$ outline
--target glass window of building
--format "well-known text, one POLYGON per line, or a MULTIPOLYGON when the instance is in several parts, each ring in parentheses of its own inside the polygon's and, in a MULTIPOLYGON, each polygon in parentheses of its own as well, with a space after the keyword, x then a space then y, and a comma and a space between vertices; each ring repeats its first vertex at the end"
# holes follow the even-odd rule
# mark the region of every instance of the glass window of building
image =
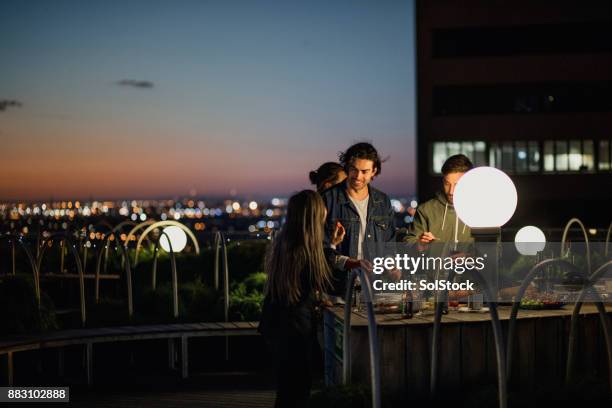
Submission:
POLYGON ((432 167, 431 171, 435 174, 440 174, 443 163, 451 156, 457 154, 464 154, 477 166, 486 165, 486 143, 483 141, 462 141, 460 142, 434 142, 432 148, 432 167))
POLYGON ((544 172, 552 172, 555 170, 554 151, 554 141, 544 141, 544 172))
POLYGON ((524 141, 516 141, 515 144, 515 171, 518 173, 526 173, 528 170, 528 157, 527 146, 524 141))
POLYGON ((448 156, 446 149, 446 142, 433 142, 432 161, 432 169, 431 169, 433 173, 441 173, 441 168, 444 162, 448 156))
POLYGON ((569 157, 568 155, 569 163, 569 171, 579 171, 582 165, 581 140, 571 140, 569 143, 569 157))
POLYGON ((582 170, 587 171, 594 171, 594 148, 592 140, 584 140, 583 143, 582 166, 582 170))
POLYGON ((504 142, 502 146, 502 157, 501 170, 508 172, 512 172, 513 168, 514 150, 512 142, 504 142))
POLYGON ((473 162, 474 166, 482 166, 487 164, 486 159, 486 143, 482 141, 476 141, 478 142, 474 142, 474 153, 473 162))
POLYGON ((540 172, 540 150, 539 143, 535 141, 529 141, 528 144, 529 171, 530 172, 540 172))
POLYGON ((557 140, 555 143, 555 170, 560 171, 567 171, 569 167, 568 164, 568 146, 567 141, 563 140, 557 140))
POLYGON ((598 169, 601 171, 607 171, 612 170, 610 143, 608 140, 599 140, 599 148, 598 169))

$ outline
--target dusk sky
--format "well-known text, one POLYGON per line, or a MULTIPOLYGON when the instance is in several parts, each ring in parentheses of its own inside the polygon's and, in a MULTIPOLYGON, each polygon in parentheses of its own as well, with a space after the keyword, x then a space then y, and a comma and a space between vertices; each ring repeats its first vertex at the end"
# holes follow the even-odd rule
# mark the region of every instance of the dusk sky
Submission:
POLYGON ((194 189, 198 196, 228 196, 231 189, 242 197, 284 196, 309 186, 308 172, 325 161, 337 161, 337 153, 357 141, 371 141, 383 156, 390 156, 374 185, 395 196, 410 196, 415 190, 415 69, 413 1, 399 1, 221 1, 16 1, 3 2, 0 11, 0 199, 140 198, 185 195, 194 189))

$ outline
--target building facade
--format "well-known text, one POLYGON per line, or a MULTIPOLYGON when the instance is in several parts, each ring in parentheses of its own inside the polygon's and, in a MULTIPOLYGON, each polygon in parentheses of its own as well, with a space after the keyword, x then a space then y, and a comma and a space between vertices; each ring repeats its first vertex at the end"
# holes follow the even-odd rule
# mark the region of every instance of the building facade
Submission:
POLYGON ((469 0, 465 1, 435 0, 416 0, 418 193, 421 200, 429 199, 440 186, 440 169, 446 157, 458 153, 465 153, 478 165, 490 165, 504 170, 514 180, 519 196, 518 208, 510 224, 516 226, 531 224, 548 227, 561 226, 572 217, 578 217, 591 227, 607 227, 612 219, 612 9, 607 2, 537 1, 520 0, 508 1, 469 0))

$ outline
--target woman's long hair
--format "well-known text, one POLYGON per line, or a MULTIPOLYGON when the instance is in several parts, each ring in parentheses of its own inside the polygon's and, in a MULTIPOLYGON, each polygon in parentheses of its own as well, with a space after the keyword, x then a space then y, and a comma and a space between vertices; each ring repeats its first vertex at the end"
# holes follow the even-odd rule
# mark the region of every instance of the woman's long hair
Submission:
POLYGON ((275 238, 274 243, 266 258, 266 271, 268 275, 266 290, 272 301, 287 304, 294 304, 298 302, 302 294, 301 284, 304 280, 301 273, 309 273, 308 280, 313 290, 322 290, 330 284, 330 270, 323 251, 324 227, 326 211, 323 201, 319 194, 311 190, 304 190, 290 197, 288 204, 286 220, 280 232, 275 238))

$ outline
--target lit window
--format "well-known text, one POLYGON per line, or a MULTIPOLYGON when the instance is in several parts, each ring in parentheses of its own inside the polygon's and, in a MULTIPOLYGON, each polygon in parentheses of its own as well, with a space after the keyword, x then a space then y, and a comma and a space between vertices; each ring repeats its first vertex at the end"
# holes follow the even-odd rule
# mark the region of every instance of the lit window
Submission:
POLYGON ((601 140, 599 143, 599 160, 598 169, 604 171, 608 171, 612 169, 610 151, 610 144, 608 140, 601 140))
POLYGON ((513 162, 514 150, 512 142, 504 142, 502 148, 502 163, 501 170, 508 172, 513 172, 513 162))
POLYGON ((569 157, 569 171, 576 171, 580 170, 582 165, 581 142, 580 140, 570 140, 569 157))
POLYGON ((446 142, 435 142, 433 145, 433 157, 432 164, 433 168, 432 169, 433 173, 441 173, 441 169, 444 162, 448 156, 446 150, 446 142))
POLYGON ((515 168, 516 172, 520 173, 524 173, 528 171, 528 155, 526 143, 517 141, 515 144, 515 154, 516 152, 515 161, 515 168))
POLYGON ((461 144, 458 142, 447 142, 447 145, 448 157, 462 153, 461 152, 461 144))
POLYGON ((568 171, 568 150, 567 141, 559 140, 555 142, 555 169, 558 171, 568 171))
POLYGON ((486 158, 485 154, 486 150, 486 146, 485 142, 481 141, 476 141, 478 142, 474 142, 474 154, 473 163, 475 166, 479 166, 486 165, 486 158))
POLYGON ((551 172, 555 170, 554 161, 554 142, 552 141, 545 141, 544 144, 544 171, 547 172, 551 172))
POLYGON ((592 140, 584 140, 583 143, 582 167, 583 170, 590 171, 594 170, 594 148, 592 140))
POLYGON ((539 146, 538 142, 534 141, 528 142, 529 166, 529 172, 540 172, 540 155, 539 146))

